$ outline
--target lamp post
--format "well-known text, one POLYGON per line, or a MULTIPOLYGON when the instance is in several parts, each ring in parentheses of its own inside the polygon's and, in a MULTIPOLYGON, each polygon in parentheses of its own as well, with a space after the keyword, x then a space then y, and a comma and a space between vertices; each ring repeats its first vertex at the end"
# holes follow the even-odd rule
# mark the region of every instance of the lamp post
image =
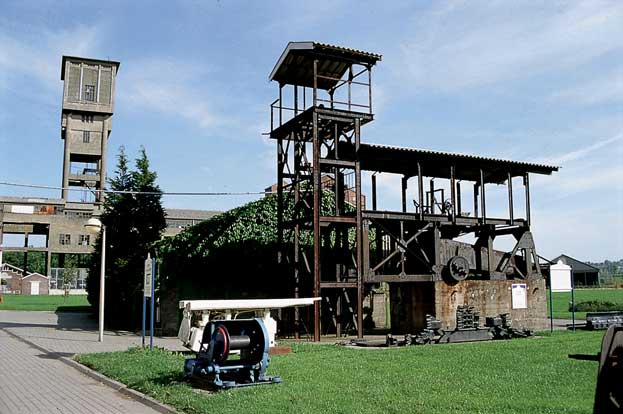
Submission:
POLYGON ((105 281, 105 258, 106 236, 106 228, 98 218, 90 218, 84 226, 89 233, 96 234, 102 232, 101 268, 100 273, 99 309, 99 342, 103 342, 104 321, 105 281))

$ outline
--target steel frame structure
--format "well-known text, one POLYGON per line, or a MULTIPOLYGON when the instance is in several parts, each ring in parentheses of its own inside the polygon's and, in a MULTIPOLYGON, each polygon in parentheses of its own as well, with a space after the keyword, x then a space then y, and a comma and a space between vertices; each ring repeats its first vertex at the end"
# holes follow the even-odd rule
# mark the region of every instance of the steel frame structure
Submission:
MULTIPOLYGON (((313 42, 291 42, 283 53, 269 78, 279 83, 279 96, 271 105, 271 138, 277 140, 277 183, 279 263, 294 276, 294 296, 308 295, 323 296, 324 312, 321 316, 321 303, 314 305, 314 340, 320 341, 323 318, 326 332, 335 328, 336 335, 355 327, 358 337, 363 337, 363 305, 365 289, 380 283, 460 281, 450 268, 457 255, 469 266, 469 276, 483 279, 532 278, 541 277, 538 259, 530 230, 530 206, 529 173, 550 174, 558 167, 362 143, 362 127, 374 119, 372 108, 372 67, 383 57, 371 53, 313 42), (381 211, 377 209, 376 177, 378 173, 401 174, 402 207, 400 211, 381 211), (505 184, 508 188, 508 218, 493 218, 487 215, 486 184, 505 184), (516 218, 513 199, 513 177, 522 177, 525 188, 525 218, 516 218), (362 190, 362 171, 371 171, 372 209, 364 209, 362 190), (517 243, 511 252, 498 252, 492 247, 495 236, 513 235, 517 243), (465 182, 473 183, 473 214, 463 212, 461 189, 465 182), (407 187, 410 178, 417 179, 418 196, 410 212, 407 206, 407 187), (466 234, 475 235, 476 243, 470 244, 453 239, 466 234), (449 199, 434 180, 448 180, 449 199), (345 192, 354 192, 354 203, 345 203, 345 192), (335 96, 345 87, 343 101, 335 96), (287 88, 292 92, 290 103, 284 92, 287 88), (353 176, 355 181, 351 187, 345 178, 353 176), (424 179, 430 180, 428 190, 424 186, 424 179)), ((294 318, 297 323, 303 320, 297 308, 294 318)))

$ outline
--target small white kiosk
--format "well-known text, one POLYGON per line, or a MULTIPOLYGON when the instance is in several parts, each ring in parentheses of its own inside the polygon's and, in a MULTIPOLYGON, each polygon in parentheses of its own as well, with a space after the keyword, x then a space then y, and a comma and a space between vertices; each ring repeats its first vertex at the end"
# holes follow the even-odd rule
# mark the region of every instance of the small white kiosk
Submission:
POLYGON ((564 263, 559 259, 557 263, 550 265, 550 308, 551 330, 553 332, 553 305, 552 292, 571 292, 572 296, 572 322, 574 332, 575 330, 575 309, 574 296, 573 275, 573 271, 572 267, 564 263))

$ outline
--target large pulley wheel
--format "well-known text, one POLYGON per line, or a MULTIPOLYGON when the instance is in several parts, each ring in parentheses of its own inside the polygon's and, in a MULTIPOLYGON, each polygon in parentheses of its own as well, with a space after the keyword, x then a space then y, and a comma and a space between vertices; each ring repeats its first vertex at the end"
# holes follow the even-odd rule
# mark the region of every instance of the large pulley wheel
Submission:
POLYGON ((453 256, 449 261, 447 267, 448 274, 452 280, 458 282, 466 279, 469 274, 469 268, 470 270, 469 261, 465 257, 461 256, 453 256))
POLYGON ((594 414, 621 412, 623 405, 623 325, 614 325, 609 327, 604 336, 602 346, 600 357, 600 363, 597 381, 594 410, 594 414))
POLYGON ((222 325, 217 325, 212 336, 212 340, 214 345, 212 357, 213 361, 219 364, 223 364, 227 359, 229 355, 230 347, 230 336, 228 330, 222 325))

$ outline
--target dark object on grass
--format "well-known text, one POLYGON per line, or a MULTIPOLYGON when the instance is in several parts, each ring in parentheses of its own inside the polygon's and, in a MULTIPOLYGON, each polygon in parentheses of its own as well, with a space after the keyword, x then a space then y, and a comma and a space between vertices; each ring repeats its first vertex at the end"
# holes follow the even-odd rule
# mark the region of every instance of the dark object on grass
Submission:
POLYGON ((464 306, 457 306, 456 319, 457 322, 455 330, 444 332, 437 342, 442 343, 468 342, 477 341, 488 340, 492 339, 492 334, 489 328, 480 328, 480 315, 473 306, 466 305, 464 306))
POLYGON ((187 378, 195 378, 217 388, 228 388, 281 382, 281 378, 267 376, 266 371, 269 361, 269 337, 267 329, 260 318, 253 319, 225 320, 211 322, 205 327, 200 350, 195 358, 185 360, 184 371, 187 378), (239 358, 233 354, 239 350, 239 358))
POLYGON ((602 342, 601 352, 596 355, 591 355, 575 354, 569 355, 570 358, 582 360, 599 361, 594 407, 594 414, 623 413, 623 325, 618 324, 610 326, 604 335, 602 342))
POLYGON ((525 329, 516 329, 512 327, 512 322, 509 313, 504 313, 494 317, 487 317, 485 321, 485 326, 491 329, 493 335, 493 339, 508 339, 532 336, 532 331, 525 329))

